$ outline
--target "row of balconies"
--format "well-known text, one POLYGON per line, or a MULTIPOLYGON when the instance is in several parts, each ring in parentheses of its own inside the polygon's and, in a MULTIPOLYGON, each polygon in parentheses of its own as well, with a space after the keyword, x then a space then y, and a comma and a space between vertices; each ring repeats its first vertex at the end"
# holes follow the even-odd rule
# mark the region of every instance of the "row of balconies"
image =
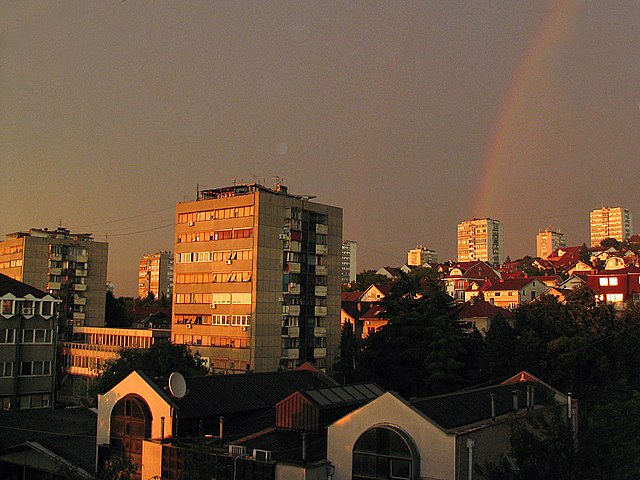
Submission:
MULTIPOLYGON (((298 252, 302 252, 302 243, 294 240, 290 240, 285 238, 284 247, 286 251, 298 252)), ((315 254, 320 255, 328 255, 328 246, 323 244, 315 244, 315 254)))
MULTIPOLYGON (((301 264, 297 262, 287 262, 283 269, 287 273, 301 273, 302 271, 301 264)), ((309 273, 314 273, 321 276, 328 276, 328 269, 326 265, 315 265, 314 271, 309 273)))
MULTIPOLYGON (((300 305, 283 305, 282 310, 282 314, 290 316, 300 316, 300 305)), ((314 306, 314 316, 327 316, 327 306, 314 306)))
MULTIPOLYGON (((60 282, 48 282, 47 285, 47 290, 61 290, 62 288, 62 283, 60 282)), ((87 285, 85 284, 75 283, 71 285, 70 290, 77 291, 86 291, 87 289, 87 285)))
MULTIPOLYGON (((297 283, 289 283, 286 288, 285 293, 293 295, 301 295, 301 285, 297 283)), ((317 285, 314 290, 314 296, 325 297, 327 296, 327 286, 323 286, 317 285)))
MULTIPOLYGON (((300 358, 300 350, 297 348, 283 348, 281 351, 281 357, 287 359, 294 360, 300 358)), ((314 348, 314 358, 326 358, 326 348, 314 348)))
POLYGON ((88 270, 79 269, 71 270, 54 267, 55 268, 49 268, 48 273, 50 275, 56 275, 58 276, 62 275, 66 275, 78 277, 87 277, 88 273, 88 270))
MULTIPOLYGON (((297 326, 288 326, 282 327, 282 336, 290 338, 298 338, 300 335, 300 328, 297 326)), ((314 327, 313 333, 314 337, 326 337, 327 334, 326 327, 314 327)))

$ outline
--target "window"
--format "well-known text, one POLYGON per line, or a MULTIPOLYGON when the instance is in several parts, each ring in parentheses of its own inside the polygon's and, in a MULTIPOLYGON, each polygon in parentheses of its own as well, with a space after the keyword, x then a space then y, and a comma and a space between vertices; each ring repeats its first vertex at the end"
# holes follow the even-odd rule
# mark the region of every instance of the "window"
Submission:
POLYGON ((1 362, 0 365, 0 377, 9 377, 13 376, 13 362, 1 362))
POLYGON ((4 329, 0 330, 0 344, 8 343, 13 344, 11 343, 15 343, 15 334, 16 330, 14 329, 4 329))
POLYGON ((601 277, 597 280, 599 280, 599 285, 602 286, 618 286, 618 278, 616 277, 601 277))
POLYGON ((13 311, 13 300, 2 300, 2 314, 5 315, 11 315, 13 311))
POLYGON ((405 434, 389 427, 375 427, 364 433, 358 440, 353 449, 353 480, 362 480, 374 478, 383 479, 417 479, 417 453, 410 440, 405 434))

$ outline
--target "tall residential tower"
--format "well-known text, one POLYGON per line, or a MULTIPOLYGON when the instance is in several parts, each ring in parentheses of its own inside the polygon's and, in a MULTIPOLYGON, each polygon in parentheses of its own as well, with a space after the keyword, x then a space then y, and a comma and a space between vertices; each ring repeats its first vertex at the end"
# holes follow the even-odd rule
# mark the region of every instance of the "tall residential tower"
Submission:
POLYGON ((607 207, 590 211, 590 226, 591 246, 599 246, 601 241, 608 238, 613 238, 619 241, 624 241, 629 239, 632 234, 632 216, 629 210, 623 207, 607 207))
POLYGON ((504 257, 504 236, 502 224, 497 220, 487 218, 483 219, 475 219, 461 222, 457 227, 458 261, 485 261, 496 266, 502 264, 504 257))
POLYGON ((145 254, 141 259, 139 263, 138 297, 142 298, 147 298, 152 293, 157 300, 163 297, 171 298, 173 282, 173 257, 172 252, 164 252, 157 252, 153 254, 145 254))
POLYGON ((547 228, 546 230, 537 234, 536 239, 536 257, 546 259, 553 252, 559 248, 566 247, 565 235, 563 233, 547 228))
POLYGON ((342 251, 341 268, 342 284, 347 284, 356 280, 357 272, 357 241, 345 240, 342 242, 342 246, 341 253, 342 251))
POLYGON ((196 201, 177 204, 176 221, 172 332, 173 343, 190 345, 206 359, 211 367, 219 371, 271 371, 293 368, 307 360, 324 369, 332 364, 338 352, 340 332, 340 296, 342 225, 342 209, 313 202, 309 196, 291 195, 284 186, 278 185, 273 190, 257 184, 244 184, 199 191, 196 201))

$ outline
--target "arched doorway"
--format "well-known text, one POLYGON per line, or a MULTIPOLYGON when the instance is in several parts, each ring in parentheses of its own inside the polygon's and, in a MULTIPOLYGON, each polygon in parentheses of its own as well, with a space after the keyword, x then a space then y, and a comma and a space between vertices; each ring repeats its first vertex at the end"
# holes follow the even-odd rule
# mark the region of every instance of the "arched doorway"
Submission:
POLYGON ((141 478, 142 460, 142 440, 151 437, 151 423, 152 417, 148 406, 145 401, 139 397, 132 395, 127 395, 115 404, 111 414, 110 444, 111 448, 114 453, 119 452, 123 458, 129 458, 137 467, 137 473, 136 478, 141 478))
POLYGON ((377 426, 366 431, 356 442, 353 449, 353 456, 352 479, 357 480, 380 479, 398 479, 413 480, 418 478, 419 461, 417 451, 411 438, 403 432, 391 426, 377 426))

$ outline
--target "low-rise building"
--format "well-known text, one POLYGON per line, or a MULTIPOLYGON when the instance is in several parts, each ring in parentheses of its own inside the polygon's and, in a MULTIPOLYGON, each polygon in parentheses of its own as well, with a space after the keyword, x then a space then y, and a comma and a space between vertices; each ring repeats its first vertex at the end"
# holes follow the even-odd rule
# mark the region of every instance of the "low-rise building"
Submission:
POLYGON ((49 294, 0 273, 0 321, 0 409, 7 410, 53 407, 54 402, 58 308, 59 301, 49 294))
POLYGON ((494 285, 489 285, 481 289, 485 299, 490 303, 499 307, 510 309, 514 309, 533 300, 540 295, 546 292, 549 287, 542 281, 535 278, 523 277, 525 278, 517 278, 502 280, 494 285))

